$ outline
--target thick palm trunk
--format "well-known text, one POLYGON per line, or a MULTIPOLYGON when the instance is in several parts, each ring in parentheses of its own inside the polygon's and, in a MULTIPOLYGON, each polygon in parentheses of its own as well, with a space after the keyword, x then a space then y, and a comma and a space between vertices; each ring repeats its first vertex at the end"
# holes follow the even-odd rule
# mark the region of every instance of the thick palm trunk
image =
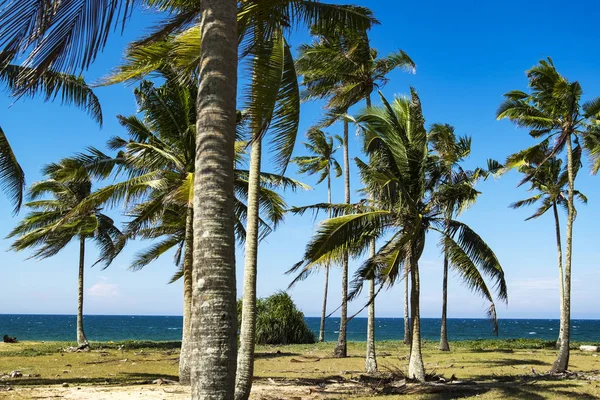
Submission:
MULTIPOLYGON (((347 307, 348 285, 348 254, 346 253, 343 258, 342 263, 342 301, 340 321, 340 326, 338 340, 334 353, 334 357, 342 358, 347 356, 347 344, 346 340, 347 326, 347 307)), ((348 139, 349 123, 345 118, 344 120, 343 147, 344 169, 345 197, 345 202, 350 205, 350 175, 349 166, 348 139)))
POLYGON ((414 248, 410 250, 409 258, 410 262, 411 288, 411 314, 412 330, 411 345, 408 372, 408 378, 423 382, 425 381, 425 374, 421 348, 420 325, 420 280, 418 268, 418 261, 416 257, 414 248))
POLYGON ((190 385, 191 353, 190 343, 191 327, 192 299, 193 287, 193 239, 193 207, 187 207, 184 258, 183 271, 184 293, 183 325, 182 328, 182 342, 179 360, 179 384, 190 385))
MULTIPOLYGON (((319 337, 319 342, 325 342, 325 329, 326 315, 327 305, 328 289, 329 271, 330 267, 328 263, 325 268, 325 274, 324 295, 323 299, 322 312, 320 324, 319 337)), ((328 197, 328 204, 332 204, 331 185, 331 173, 329 170, 327 175, 328 197)), ((331 209, 328 214, 329 218, 331 218, 331 209)))
POLYGON ((561 236, 560 227, 560 222, 556 202, 553 202, 553 211, 555 220, 556 236, 558 259, 559 279, 560 303, 560 319, 561 319, 558 339, 556 343, 556 348, 559 349, 563 334, 563 327, 562 322, 564 303, 564 274, 562 260, 563 259, 562 252, 561 236))
POLYGON ((237 59, 237 2, 233 0, 202 0, 200 4, 202 34, 199 91, 197 101, 197 131, 194 194, 194 248, 192 322, 191 346, 193 362, 191 372, 192 400, 229 400, 234 398, 237 348, 237 327, 234 220, 234 147, 236 131, 237 59))
POLYGON ((84 288, 84 276, 85 242, 85 238, 80 236, 80 252, 79 259, 78 282, 78 309, 76 326, 77 332, 77 339, 78 347, 81 348, 89 347, 88 341, 84 332, 83 323, 83 310, 84 288))
MULTIPOLYGON (((376 373, 378 370, 375 347, 375 302, 374 298, 375 294, 375 279, 369 279, 369 297, 370 303, 368 309, 367 343, 367 347, 365 365, 365 369, 367 373, 376 373)), ((375 240, 372 240, 370 244, 370 256, 374 258, 376 251, 376 247, 375 240)))
POLYGON ((570 344, 570 307, 572 255, 572 231, 575 211, 574 206, 574 191, 575 167, 573 161, 573 152, 570 134, 567 140, 567 162, 569 186, 568 191, 568 212, 566 232, 566 252, 565 263, 564 286, 561 315, 560 327, 560 343, 558 356, 552 367, 552 372, 566 372, 568 369, 570 352, 569 348, 570 344))
POLYGON ((447 308, 448 286, 448 261, 447 252, 445 249, 444 252, 443 281, 442 296, 442 309, 441 324, 440 345, 439 349, 442 351, 450 351, 447 334, 447 308))
POLYGON ((405 263, 404 280, 404 341, 403 339, 404 344, 411 345, 411 329, 410 318, 409 311, 410 313, 409 292, 409 285, 410 277, 409 273, 410 269, 410 263, 408 257, 405 263))
POLYGON ((248 204, 245 249, 244 278, 244 285, 241 328, 240 333, 240 347, 238 353, 238 360, 235 397, 236 400, 245 400, 249 398, 252 385, 254 357, 256 322, 256 293, 258 238, 260 177, 262 145, 260 139, 255 139, 252 143, 250 159, 248 190, 248 204))

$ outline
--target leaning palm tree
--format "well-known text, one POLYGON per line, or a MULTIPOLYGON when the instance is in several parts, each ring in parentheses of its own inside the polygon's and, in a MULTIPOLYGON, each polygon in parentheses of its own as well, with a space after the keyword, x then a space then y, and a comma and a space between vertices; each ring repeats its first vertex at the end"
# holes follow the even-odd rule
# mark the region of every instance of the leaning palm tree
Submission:
MULTIPOLYGON (((380 59, 376 50, 370 48, 367 30, 350 30, 346 29, 326 30, 316 25, 312 30, 317 40, 309 45, 301 46, 297 66, 298 73, 302 75, 306 99, 319 98, 328 100, 327 106, 332 116, 326 123, 331 123, 348 112, 349 108, 365 99, 367 106, 371 106, 371 93, 376 89, 386 84, 388 73, 397 68, 414 70, 414 63, 403 50, 380 59)), ((342 259, 342 303, 338 343, 334 352, 336 357, 343 357, 347 356, 346 337, 348 280, 348 259, 342 259)), ((342 117, 343 122, 345 202, 351 204, 348 144, 350 118, 342 117)))
POLYGON ((428 232, 435 231, 442 235, 452 263, 461 266, 466 282, 491 296, 479 269, 489 276, 496 284, 499 298, 506 299, 506 285, 503 272, 495 255, 483 240, 466 224, 452 219, 447 221, 440 205, 456 194, 456 190, 437 190, 435 161, 428 152, 428 140, 418 96, 413 90, 411 98, 397 98, 390 104, 382 97, 384 106, 370 108, 358 117, 358 121, 363 124, 365 135, 365 148, 369 157, 369 164, 357 160, 366 191, 372 195, 373 199, 370 205, 359 207, 340 205, 327 207, 335 210, 338 216, 323 222, 307 246, 304 257, 304 269, 310 269, 318 265, 342 259, 347 251, 352 255, 361 255, 374 239, 380 238, 386 240, 373 257, 369 258, 357 271, 357 283, 375 276, 382 284, 392 284, 402 277, 404 263, 410 263, 412 340, 407 377, 421 381, 426 380, 421 351, 419 300, 420 280, 418 264, 428 232))
MULTIPOLYGON (((568 209, 568 172, 562 167, 563 161, 555 157, 548 158, 548 150, 541 147, 539 154, 531 154, 527 163, 523 163, 518 168, 519 172, 525 175, 525 179, 522 183, 529 182, 530 186, 529 191, 536 193, 529 198, 512 203, 510 207, 515 209, 536 204, 540 204, 535 213, 526 219, 526 221, 539 218, 552 208, 554 218, 558 261, 559 279, 560 316, 562 319, 563 313, 564 282, 563 255, 560 222, 558 208, 568 209)), ((563 333, 563 327, 560 323, 559 335, 556 344, 557 350, 560 346, 563 333)), ((587 198, 575 189, 575 194, 585 205, 587 198)))
POLYGON ((84 271, 86 240, 91 239, 99 246, 100 256, 96 263, 103 262, 107 267, 121 250, 120 241, 122 234, 115 225, 113 220, 102 212, 102 207, 97 207, 84 213, 73 213, 74 208, 92 194, 92 180, 80 161, 74 158, 66 158, 55 164, 50 164, 43 169, 47 179, 33 184, 28 192, 31 201, 24 205, 32 211, 9 233, 8 238, 16 238, 10 249, 20 251, 31 248, 35 249, 31 257, 41 259, 54 256, 75 239, 79 242, 78 297, 77 328, 77 342, 80 349, 89 347, 83 326, 84 271))
MULTIPOLYGON (((336 178, 341 176, 342 172, 341 166, 335 158, 334 155, 339 147, 335 146, 333 137, 327 137, 323 131, 317 128, 313 128, 307 133, 308 143, 304 143, 305 148, 313 155, 296 157, 291 160, 300 167, 298 173, 305 173, 311 175, 320 173, 317 185, 327 179, 328 204, 332 204, 331 185, 331 176, 333 170, 336 178)), ((325 278, 323 302, 319 333, 319 341, 324 342, 327 301, 329 271, 330 265, 325 265, 325 278)), ((343 141, 339 136, 335 137, 341 144, 343 141)))
MULTIPOLYGON (((568 184, 567 205, 566 246, 564 276, 564 294, 561 321, 562 338, 557 358, 552 368, 552 372, 564 372, 568 370, 569 360, 572 260, 573 225, 575 217, 575 181, 577 172, 580 166, 581 144, 582 139, 590 153, 590 157, 598 166, 597 149, 594 144, 598 142, 599 133, 596 126, 600 113, 600 97, 581 104, 581 98, 583 91, 578 81, 570 81, 558 73, 552 61, 549 57, 527 71, 530 92, 512 91, 505 94, 505 100, 500 106, 497 112, 497 119, 508 119, 520 127, 528 128, 532 138, 541 139, 541 142, 510 157, 513 162, 506 165, 509 169, 523 160, 527 161, 529 155, 536 152, 541 148, 549 148, 548 160, 552 157, 566 151, 568 184)), ((539 165, 543 165, 547 160, 543 160, 539 165)), ((526 181, 532 177, 525 177, 526 181)), ((598 170, 594 167, 593 172, 598 170)))

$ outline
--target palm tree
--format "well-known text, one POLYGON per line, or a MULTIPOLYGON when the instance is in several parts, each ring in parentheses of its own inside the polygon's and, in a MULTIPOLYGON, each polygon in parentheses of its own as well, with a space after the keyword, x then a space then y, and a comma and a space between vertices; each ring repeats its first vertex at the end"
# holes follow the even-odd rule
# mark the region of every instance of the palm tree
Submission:
MULTIPOLYGON (((282 4, 258 1, 242 1, 239 11, 239 25, 236 20, 236 2, 211 0, 200 2, 169 0, 148 0, 149 4, 171 11, 172 16, 166 24, 142 43, 150 43, 173 33, 181 32, 201 15, 200 35, 201 41, 198 75, 201 83, 198 104, 197 171, 207 172, 198 175, 195 184, 195 226, 204 235, 201 240, 196 235, 194 248, 201 257, 194 262, 204 269, 195 281, 213 283, 211 276, 228 284, 221 289, 213 284, 207 295, 213 302, 198 302, 207 306, 202 318, 198 317, 198 344, 195 348, 200 354, 197 385, 194 383, 193 396, 229 396, 233 369, 231 354, 235 346, 234 283, 234 261, 233 249, 234 243, 232 198, 233 158, 237 64, 236 43, 242 43, 242 55, 250 54, 267 66, 292 64, 265 62, 269 57, 256 57, 257 54, 271 52, 281 59, 284 51, 282 29, 303 22, 323 26, 366 29, 372 21, 356 8, 324 4, 316 1, 288 0, 282 4), (218 322, 220 316, 227 320, 214 329, 209 328, 218 322), (204 222, 199 221, 204 214, 213 216, 204 222), (209 377, 207 370, 208 364, 213 366, 209 377), (215 348, 222 349, 215 357, 215 348), (212 61, 203 65, 202 60, 212 61), (209 229, 218 225, 221 229, 209 229)), ((2 45, 17 53, 31 49, 27 61, 34 71, 20 78, 26 83, 33 81, 48 67, 59 69, 86 69, 104 46, 112 23, 121 15, 126 22, 132 8, 133 0, 114 1, 90 7, 82 0, 68 3, 52 2, 38 4, 33 0, 12 3, 0 13, 2 45)), ((244 308, 249 315, 247 327, 242 327, 241 368, 238 398, 247 398, 250 391, 253 360, 253 300, 244 308)), ((267 96, 267 104, 275 104, 279 93, 291 93, 289 86, 277 86, 277 68, 267 68, 275 72, 269 87, 278 89, 267 96)), ((284 165, 289 159, 293 146, 289 135, 275 145, 284 165)), ((272 108, 265 108, 255 127, 266 127, 273 121, 272 108)), ((250 230, 255 231, 256 213, 249 216, 250 230)), ((258 172, 249 179, 256 191, 258 172)), ((251 194, 250 207, 256 207, 256 196, 251 194)), ((253 141, 265 132, 253 132, 253 141)), ((261 163, 251 161, 255 172, 261 163)), ((251 98, 258 94, 250 89, 251 98)), ((199 306, 193 310, 197 317, 199 306)))
MULTIPOLYGON (((453 195, 447 198, 447 202, 442 205, 447 219, 453 219, 475 202, 480 193, 473 187, 482 172, 478 169, 474 171, 465 171, 459 164, 469 156, 471 149, 471 137, 457 137, 454 132, 454 128, 447 124, 433 124, 429 133, 429 140, 432 153, 438 157, 438 177, 441 190, 453 190, 453 195)), ((448 252, 444 245, 443 252, 444 256, 443 271, 441 333, 440 334, 440 351, 450 351, 447 334, 448 275, 449 265, 448 252)), ((498 328, 497 320, 493 311, 495 332, 498 328)), ((493 307, 493 298, 487 298, 493 307)))
POLYGON ((428 151, 428 140, 419 98, 413 89, 411 98, 397 98, 390 104, 382 97, 384 106, 370 108, 357 118, 365 129, 365 147, 370 158, 368 164, 356 159, 367 192, 373 196, 372 205, 358 208, 342 205, 328 207, 335 210, 338 216, 323 222, 306 248, 304 259, 304 269, 341 259, 347 251, 350 255, 361 255, 373 240, 379 238, 385 239, 383 246, 358 269, 357 274, 358 282, 375 277, 385 284, 392 284, 401 278, 405 262, 410 264, 412 340, 408 371, 408 378, 424 381, 425 375, 421 352, 419 300, 420 282, 418 262, 424 247, 427 233, 434 230, 443 236, 451 263, 461 266, 457 271, 466 271, 464 278, 468 284, 487 291, 478 267, 495 281, 500 299, 506 299, 506 286, 503 272, 495 255, 487 245, 471 228, 459 221, 446 219, 441 206, 450 197, 454 195, 452 190, 437 190, 436 165, 428 151), (354 213, 348 213, 354 208, 354 213))
POLYGON ((564 372, 568 370, 569 360, 572 257, 573 226, 575 215, 574 199, 575 195, 575 178, 580 165, 581 148, 580 140, 584 141, 592 159, 598 162, 593 149, 593 143, 598 143, 598 130, 594 125, 600 115, 600 98, 595 98, 581 105, 582 88, 578 81, 571 82, 557 72, 552 59, 548 58, 527 71, 530 93, 519 91, 512 91, 505 94, 505 100, 500 106, 497 112, 497 119, 508 119, 518 126, 528 128, 533 138, 542 139, 539 143, 510 157, 514 161, 506 166, 510 168, 520 161, 526 160, 531 153, 543 148, 549 148, 548 159, 566 150, 568 186, 567 205, 566 247, 564 277, 564 294, 561 319, 562 338, 557 358, 552 368, 552 372, 564 372))
MULTIPOLYGON (((349 108, 363 100, 366 101, 367 106, 371 106, 370 94, 377 88, 384 86, 387 81, 387 75, 396 68, 414 70, 414 63, 403 50, 383 58, 377 58, 377 51, 370 48, 366 30, 351 30, 345 29, 325 30, 318 26, 312 28, 317 40, 310 45, 302 45, 299 50, 300 55, 297 62, 297 70, 303 77, 303 84, 306 88, 306 99, 323 98, 328 99, 327 107, 332 115, 327 124, 348 113, 349 108)), ((334 352, 335 357, 343 357, 347 356, 346 337, 348 285, 348 262, 347 257, 342 260, 342 303, 338 343, 334 352)), ((350 205, 350 179, 348 145, 349 127, 350 118, 343 117, 343 138, 345 202, 350 205)))
MULTIPOLYGON (((332 204, 331 187, 331 181, 332 169, 336 178, 341 176, 342 170, 334 155, 339 147, 335 147, 333 138, 328 136, 321 130, 317 128, 311 128, 307 134, 308 142, 303 144, 312 155, 292 158, 292 161, 299 166, 298 173, 306 173, 310 175, 320 173, 317 185, 327 179, 328 204, 332 204)), ((325 265, 325 280, 323 301, 319 335, 319 342, 324 342, 326 312, 327 306, 327 301, 329 270, 330 265, 325 265)), ((335 138, 341 143, 344 141, 338 136, 335 138)))
MULTIPOLYGON (((519 172, 525 175, 525 181, 530 183, 529 191, 536 192, 529 198, 512 203, 510 207, 515 209, 541 203, 540 207, 526 221, 538 218, 552 208, 554 218, 558 261, 560 302, 560 316, 563 317, 564 280, 563 257, 560 222, 558 207, 568 209, 568 172, 562 168, 563 161, 555 157, 548 158, 548 150, 542 148, 538 154, 531 154, 527 163, 523 163, 518 168, 519 172)), ((561 323, 556 344, 557 349, 559 349, 563 333, 561 323)), ((586 205, 587 198, 575 189, 575 195, 586 205)))
MULTIPOLYGON (((91 148, 91 154, 79 156, 91 172, 105 174, 116 169, 115 178, 125 171, 127 179, 99 190, 80 205, 80 209, 94 207, 96 203, 115 202, 125 199, 127 204, 132 204, 127 213, 132 218, 126 225, 125 238, 161 239, 157 243, 137 254, 131 266, 135 270, 141 269, 171 249, 176 248, 175 259, 180 269, 174 276, 173 281, 183 277, 184 283, 184 316, 182 346, 179 367, 180 382, 189 384, 191 355, 189 345, 192 288, 193 194, 195 163, 194 159, 196 126, 194 102, 199 91, 194 84, 182 87, 167 73, 165 83, 159 87, 148 81, 142 81, 135 92, 139 112, 143 113, 143 119, 136 116, 118 116, 119 121, 128 133, 128 139, 117 137, 110 139, 108 146, 119 153, 113 158, 91 148)), ((261 173, 260 200, 261 211, 269 222, 259 219, 261 239, 268 234, 282 219, 286 208, 285 201, 273 190, 279 188, 307 188, 297 181, 273 174, 261 173)), ((238 168, 244 159, 239 152, 236 156, 235 183, 236 236, 241 243, 245 238, 244 224, 247 214, 247 207, 244 202, 248 195, 248 171, 238 168)), ((245 146, 240 142, 236 151, 241 151, 245 146)))
POLYGON ((41 259, 54 256, 76 238, 79 243, 78 301, 77 326, 77 342, 80 349, 89 347, 83 326, 83 310, 85 250, 86 240, 91 239, 99 246, 100 257, 95 264, 103 261, 107 267, 121 250, 120 241, 122 234, 115 226, 113 220, 102 212, 101 206, 82 213, 73 213, 74 208, 92 194, 92 180, 82 164, 74 158, 62 159, 58 164, 50 164, 43 169, 47 179, 33 184, 28 192, 31 201, 24 205, 32 211, 9 233, 8 238, 16 238, 10 249, 20 251, 30 248, 36 249, 31 257, 41 259))

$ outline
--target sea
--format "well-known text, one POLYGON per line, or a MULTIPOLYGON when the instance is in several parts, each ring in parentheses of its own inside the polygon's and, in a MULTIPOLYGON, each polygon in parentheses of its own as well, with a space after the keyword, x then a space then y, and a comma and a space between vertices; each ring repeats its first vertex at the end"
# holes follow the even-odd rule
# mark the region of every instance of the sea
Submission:
MULTIPOLYGON (((182 328, 182 316, 119 316, 89 315, 84 317, 85 332, 88 340, 97 341, 148 340, 155 341, 170 341, 181 340, 182 328)), ((499 319, 499 331, 496 337, 489 321, 484 319, 467 319, 457 318, 448 320, 448 335, 450 340, 500 339, 531 338, 546 340, 556 340, 559 328, 559 321, 552 319, 499 319)), ((6 334, 19 340, 42 341, 75 341, 76 317, 72 315, 20 315, 0 314, 0 337, 6 334)), ((571 338, 575 341, 600 342, 600 320, 572 320, 571 338)), ((403 318, 376 318, 376 340, 402 340, 404 333, 403 318)), ((348 341, 366 341, 367 331, 367 318, 354 318, 348 324, 347 335, 348 341)), ((440 319, 422 318, 421 323, 422 337, 426 340, 439 341, 440 319)), ((325 341, 336 341, 339 330, 339 318, 329 318, 326 322, 325 341)), ((318 336, 320 319, 315 317, 307 317, 306 321, 309 328, 318 336)))

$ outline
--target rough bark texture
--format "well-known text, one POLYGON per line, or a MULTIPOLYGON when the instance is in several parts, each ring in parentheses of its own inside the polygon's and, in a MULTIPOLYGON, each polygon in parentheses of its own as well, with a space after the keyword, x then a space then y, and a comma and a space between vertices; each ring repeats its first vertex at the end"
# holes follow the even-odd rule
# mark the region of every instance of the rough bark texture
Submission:
MULTIPOLYGON (((374 298, 375 294, 375 280, 371 279, 369 282, 369 298, 371 302, 368 308, 367 344, 367 347, 365 363, 365 369, 367 373, 376 373, 378 370, 375 347, 375 302, 374 298)), ((370 244, 370 256, 374 258, 376 251, 376 247, 375 240, 372 240, 370 244)))
POLYGON ((439 349, 442 351, 450 351, 447 334, 447 308, 448 286, 448 259, 446 251, 444 251, 443 279, 442 298, 442 307, 441 326, 440 345, 439 349))
POLYGON ((411 289, 411 315, 412 329, 411 346, 408 370, 408 378, 423 382, 425 381, 425 374, 421 348, 420 325, 420 307, 419 303, 420 299, 420 280, 418 268, 418 262, 413 248, 408 257, 410 261, 411 289))
POLYGON ((559 334, 556 344, 556 348, 559 349, 563 332, 563 327, 562 322, 564 303, 564 275, 562 259, 563 259, 562 252, 561 236, 560 225, 560 221, 556 203, 555 201, 553 204, 553 211, 555 220, 556 236, 558 259, 559 278, 560 304, 560 317, 561 321, 560 325, 559 334))
POLYGON ((410 313, 409 292, 409 285, 410 277, 409 273, 410 269, 410 263, 407 257, 407 261, 405 262, 404 281, 404 340, 404 344, 411 344, 411 329, 410 318, 409 311, 410 313))
MULTIPOLYGON (((326 314, 327 306, 328 288, 329 272, 330 266, 326 264, 325 271, 324 296, 323 299, 322 312, 320 324, 319 337, 319 342, 325 342, 325 330, 326 314)), ((329 169, 327 177, 328 197, 328 204, 332 204, 331 185, 331 173, 329 169)), ((329 218, 331 218, 331 209, 328 214, 329 218)))
POLYGON ((246 234, 245 251, 242 317, 240 335, 240 347, 238 353, 235 400, 245 400, 249 398, 252 385, 256 326, 256 292, 257 270, 258 238, 260 177, 262 144, 260 139, 255 139, 252 143, 248 183, 248 200, 246 234))
POLYGON ((183 272, 184 300, 183 316, 182 337, 182 342, 179 360, 179 384, 190 385, 191 353, 190 343, 191 327, 191 322, 193 287, 193 225, 193 207, 188 207, 186 218, 186 224, 184 257, 183 272))
POLYGON ((192 399, 213 400, 229 400, 234 398, 236 369, 237 339, 234 215, 234 145, 236 133, 237 38, 237 2, 233 0, 201 0, 201 42, 200 80, 197 104, 197 137, 194 192, 194 249, 192 321, 191 345, 193 361, 191 371, 192 399))
POLYGON ((78 309, 76 326, 77 332, 77 343, 80 348, 89 346, 86 336, 84 332, 83 323, 83 312, 84 290, 84 275, 85 253, 85 238, 80 236, 80 253, 79 258, 78 281, 78 309))
MULTIPOLYGON (((347 356, 346 328, 347 326, 347 306, 348 284, 348 254, 346 253, 342 261, 342 302, 340 320, 340 325, 338 341, 334 351, 334 357, 342 358, 347 356)), ((345 202, 350 205, 350 182, 349 159, 348 148, 349 124, 347 120, 344 120, 344 129, 343 138, 344 142, 343 147, 344 169, 345 202)))
POLYGON ((567 142, 567 163, 569 187, 568 190, 568 212, 566 232, 566 248, 565 265, 563 305, 561 313, 561 335, 558 356, 552 367, 552 372, 564 372, 568 370, 570 352, 569 348, 570 344, 570 307, 571 279, 572 237, 572 230, 575 210, 574 207, 574 173, 575 167, 573 161, 571 136, 569 135, 567 142))

